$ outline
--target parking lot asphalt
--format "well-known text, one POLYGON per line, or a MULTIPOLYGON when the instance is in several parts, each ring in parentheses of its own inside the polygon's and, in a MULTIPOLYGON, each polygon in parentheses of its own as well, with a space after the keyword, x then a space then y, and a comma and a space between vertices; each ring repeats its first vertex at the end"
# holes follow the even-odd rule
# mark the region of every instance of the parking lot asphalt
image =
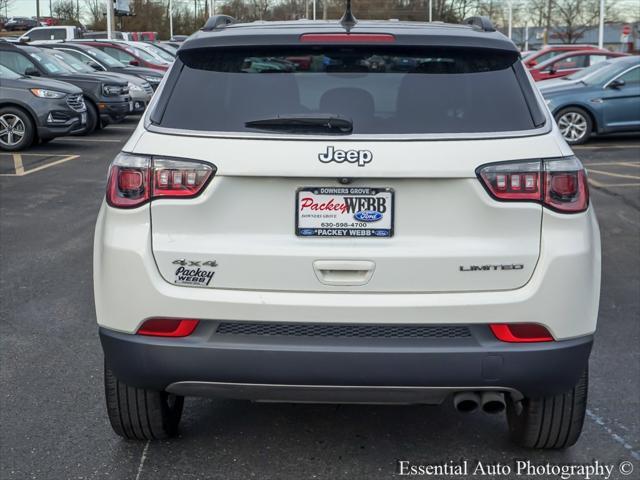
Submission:
MULTIPOLYGON (((124 442, 111 431, 105 412, 102 385, 102 355, 97 335, 92 292, 92 243, 94 223, 103 194, 108 165, 135 126, 135 118, 87 137, 59 139, 33 148, 17 157, 0 153, 0 479, 209 479, 396 478, 398 459, 425 464, 467 461, 514 466, 515 459, 529 459, 534 465, 600 463, 616 467, 609 478, 640 478, 640 138, 630 136, 600 139, 574 150, 589 169, 592 199, 600 221, 603 246, 603 272, 599 327, 590 366, 590 396, 583 434, 577 446, 562 452, 537 452, 516 448, 508 442, 504 415, 458 414, 448 402, 440 407, 398 406, 255 404, 247 402, 187 399, 179 438, 157 443, 124 442), (629 476, 621 475, 617 466, 628 460, 636 470, 629 476)), ((482 478, 517 478, 513 472, 507 476, 488 475, 482 478)), ((543 475, 523 478, 559 478, 543 475)))

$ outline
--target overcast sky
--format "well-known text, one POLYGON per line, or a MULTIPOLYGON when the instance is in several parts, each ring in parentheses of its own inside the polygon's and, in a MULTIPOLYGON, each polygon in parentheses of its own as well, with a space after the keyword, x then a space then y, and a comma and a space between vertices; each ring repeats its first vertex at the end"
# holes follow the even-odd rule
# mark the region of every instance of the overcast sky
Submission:
MULTIPOLYGON (((26 16, 30 17, 36 15, 36 0, 10 0, 11 5, 8 10, 8 16, 26 16)), ((628 21, 640 19, 640 9, 638 0, 619 0, 616 2, 620 7, 621 12, 628 21)), ((40 11, 42 16, 49 16, 49 10, 50 0, 40 0, 40 11)), ((174 0, 174 4, 187 2, 190 6, 192 4, 190 0, 174 0)), ((84 0, 79 0, 81 9, 84 9, 84 0)), ((520 2, 516 0, 516 3, 527 3, 525 2, 520 2)), ((1 11, 0 16, 6 13, 1 11)), ((55 0, 51 0, 54 4, 55 0)))

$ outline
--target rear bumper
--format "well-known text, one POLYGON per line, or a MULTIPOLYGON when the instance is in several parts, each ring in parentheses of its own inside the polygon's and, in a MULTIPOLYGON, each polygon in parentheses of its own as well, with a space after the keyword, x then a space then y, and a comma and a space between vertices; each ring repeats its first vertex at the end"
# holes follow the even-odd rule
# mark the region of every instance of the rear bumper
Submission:
POLYGON ((284 401, 399 401, 405 403, 440 403, 449 393, 467 390, 496 390, 529 397, 561 393, 570 389, 587 366, 593 336, 555 342, 531 344, 507 344, 495 339, 486 325, 467 325, 469 335, 458 338, 372 338, 222 334, 216 331, 220 322, 203 320, 191 336, 184 338, 144 337, 100 328, 100 336, 107 364, 119 379, 132 386, 170 391, 176 394, 284 401))

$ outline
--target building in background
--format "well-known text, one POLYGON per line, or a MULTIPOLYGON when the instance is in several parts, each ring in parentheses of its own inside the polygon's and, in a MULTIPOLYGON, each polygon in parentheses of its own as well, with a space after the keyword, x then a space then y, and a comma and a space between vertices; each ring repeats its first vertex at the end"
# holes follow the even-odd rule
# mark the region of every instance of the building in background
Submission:
MULTIPOLYGON (((617 52, 632 53, 640 53, 640 22, 626 23, 606 23, 604 30, 604 48, 617 52)), ((569 32, 560 28, 553 28, 549 35, 548 43, 552 45, 572 43, 598 45, 598 26, 582 28, 569 32)), ((545 27, 513 27, 512 40, 523 50, 535 50, 543 48, 545 27)), ((506 28, 502 32, 506 34, 506 28)))

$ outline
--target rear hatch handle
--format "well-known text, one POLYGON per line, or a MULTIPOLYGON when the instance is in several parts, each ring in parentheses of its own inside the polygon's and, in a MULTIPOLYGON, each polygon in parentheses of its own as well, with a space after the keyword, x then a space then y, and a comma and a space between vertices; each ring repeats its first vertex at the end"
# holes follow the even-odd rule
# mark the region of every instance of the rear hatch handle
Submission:
POLYGON ((371 261, 357 260, 315 260, 313 264, 315 275, 322 284, 336 286, 358 286, 367 284, 370 280, 375 270, 375 263, 371 261))

